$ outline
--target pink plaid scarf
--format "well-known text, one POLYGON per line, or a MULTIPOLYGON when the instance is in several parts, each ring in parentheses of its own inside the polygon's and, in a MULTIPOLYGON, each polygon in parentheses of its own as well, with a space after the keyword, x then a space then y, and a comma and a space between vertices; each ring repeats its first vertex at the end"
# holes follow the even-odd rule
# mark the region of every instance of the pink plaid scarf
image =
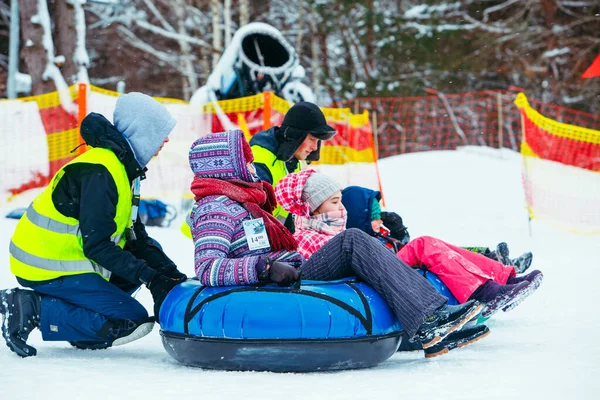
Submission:
POLYGON ((314 215, 309 217, 297 216, 295 222, 296 230, 307 229, 316 231, 316 232, 330 236, 334 236, 342 232, 346 229, 347 213, 344 209, 341 211, 337 211, 314 215))

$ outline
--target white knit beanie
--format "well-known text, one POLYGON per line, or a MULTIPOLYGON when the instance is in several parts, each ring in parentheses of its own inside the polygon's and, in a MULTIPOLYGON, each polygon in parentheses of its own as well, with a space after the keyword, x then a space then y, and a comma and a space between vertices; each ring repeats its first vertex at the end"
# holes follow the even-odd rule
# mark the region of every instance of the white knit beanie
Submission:
POLYGON ((301 198, 302 201, 308 204, 311 213, 317 209, 331 196, 342 189, 341 185, 334 179, 326 175, 314 172, 306 180, 302 193, 301 198))

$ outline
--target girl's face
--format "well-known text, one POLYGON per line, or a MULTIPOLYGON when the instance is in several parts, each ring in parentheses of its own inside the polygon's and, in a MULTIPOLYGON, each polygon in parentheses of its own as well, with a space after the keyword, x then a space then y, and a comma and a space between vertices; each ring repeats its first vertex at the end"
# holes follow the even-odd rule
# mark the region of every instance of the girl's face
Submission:
POLYGON ((342 195, 341 191, 337 191, 317 208, 312 214, 316 215, 330 212, 346 210, 345 209, 341 201, 342 195))

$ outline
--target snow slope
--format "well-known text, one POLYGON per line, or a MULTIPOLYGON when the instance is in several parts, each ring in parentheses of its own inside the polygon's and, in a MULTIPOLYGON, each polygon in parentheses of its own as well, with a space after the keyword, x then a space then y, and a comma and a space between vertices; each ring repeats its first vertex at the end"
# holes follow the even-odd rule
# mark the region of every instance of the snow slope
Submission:
MULTIPOLYGON (((600 331, 600 316, 595 305, 600 248, 598 236, 579 236, 549 228, 536 220, 530 238, 520 179, 520 158, 517 153, 487 149, 467 148, 456 151, 433 152, 405 155, 382 160, 380 164, 387 207, 400 213, 413 237, 424 234, 436 236, 456 244, 494 246, 501 240, 507 241, 514 255, 530 249, 534 252, 534 267, 544 270, 545 278, 540 290, 512 312, 495 316, 489 323, 492 334, 477 344, 431 360, 424 359, 421 352, 399 353, 378 367, 367 370, 312 374, 284 374, 211 371, 185 367, 176 362, 164 351, 157 330, 136 343, 103 351, 79 351, 64 343, 42 342, 39 333, 35 332, 29 342, 38 348, 38 357, 21 360, 1 344, 0 349, 0 399, 60 398, 67 399, 145 398, 222 399, 368 399, 477 399, 598 399, 600 364, 600 348, 594 335, 600 331)), ((179 234, 176 223, 172 229, 149 228, 150 232, 187 274, 192 274, 192 243, 179 234)), ((8 244, 16 221, 0 219, 0 258, 4 264, 0 269, 0 287, 13 287, 16 283, 8 269, 8 244)), ((149 291, 142 289, 136 296, 151 310, 149 291)), ((0 209, 4 215, 9 207, 0 209)))

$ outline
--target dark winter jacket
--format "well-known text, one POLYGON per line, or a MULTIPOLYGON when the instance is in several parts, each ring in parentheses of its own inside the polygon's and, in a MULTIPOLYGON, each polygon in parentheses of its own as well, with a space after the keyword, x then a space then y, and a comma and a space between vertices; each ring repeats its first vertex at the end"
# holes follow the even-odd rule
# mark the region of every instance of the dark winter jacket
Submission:
MULTIPOLYGON (((117 226, 114 221, 118 199, 117 187, 107 168, 99 164, 76 163, 65 167, 64 175, 58 182, 52 194, 52 200, 56 209, 63 215, 77 219, 80 226, 84 253, 86 257, 124 279, 135 284, 146 283, 158 272, 163 272, 176 269, 175 265, 149 236, 139 218, 134 225, 137 241, 128 241, 124 250, 114 244, 110 239, 117 226)), ((133 152, 127 141, 106 118, 99 114, 92 113, 83 120, 80 133, 88 145, 112 150, 125 167, 128 176, 131 182, 138 177, 145 178, 144 171, 136 160, 133 152)), ((32 287, 46 282, 35 282, 22 280, 21 285, 32 287)))

